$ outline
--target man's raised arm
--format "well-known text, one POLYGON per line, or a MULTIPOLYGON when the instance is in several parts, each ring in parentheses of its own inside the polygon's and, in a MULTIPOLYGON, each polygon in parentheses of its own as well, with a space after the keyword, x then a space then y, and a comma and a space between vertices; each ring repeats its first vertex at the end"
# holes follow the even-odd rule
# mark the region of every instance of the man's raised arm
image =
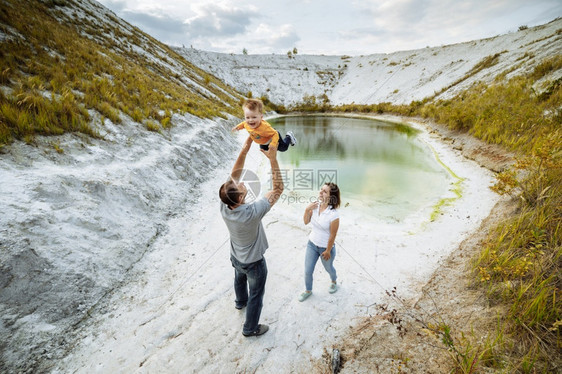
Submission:
POLYGON ((249 136, 245 142, 235 163, 231 172, 231 178, 236 182, 238 182, 241 176, 241 174, 244 168, 245 160, 247 154, 252 144, 252 138, 249 136))
POLYGON ((261 150, 266 156, 270 160, 272 180, 272 190, 268 191, 265 195, 269 202, 271 207, 277 202, 281 195, 284 189, 284 187, 277 159, 277 148, 273 147, 269 147, 268 151, 261 150))

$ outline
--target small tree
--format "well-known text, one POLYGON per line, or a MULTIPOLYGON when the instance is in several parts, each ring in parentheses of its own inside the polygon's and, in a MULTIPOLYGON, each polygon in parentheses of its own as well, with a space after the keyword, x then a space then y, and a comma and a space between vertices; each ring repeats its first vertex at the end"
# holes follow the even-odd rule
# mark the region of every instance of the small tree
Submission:
POLYGON ((292 53, 294 54, 292 55, 297 55, 298 53, 298 51, 296 47, 294 47, 292 53))
POLYGON ((242 53, 245 55, 249 54, 248 53, 247 49, 245 48, 243 48, 242 53))

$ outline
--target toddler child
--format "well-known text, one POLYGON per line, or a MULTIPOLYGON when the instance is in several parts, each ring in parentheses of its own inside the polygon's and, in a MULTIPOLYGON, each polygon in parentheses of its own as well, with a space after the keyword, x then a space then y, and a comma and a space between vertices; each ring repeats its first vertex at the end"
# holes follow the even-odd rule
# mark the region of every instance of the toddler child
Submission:
POLYGON ((254 142, 260 145, 260 149, 267 150, 271 147, 276 147, 279 152, 283 152, 287 150, 289 145, 296 146, 297 141, 294 135, 291 131, 288 131, 284 139, 281 138, 281 134, 270 125, 267 121, 263 120, 263 104, 260 100, 254 99, 249 99, 244 102, 243 107, 245 121, 232 128, 232 131, 236 131, 246 129, 254 142))

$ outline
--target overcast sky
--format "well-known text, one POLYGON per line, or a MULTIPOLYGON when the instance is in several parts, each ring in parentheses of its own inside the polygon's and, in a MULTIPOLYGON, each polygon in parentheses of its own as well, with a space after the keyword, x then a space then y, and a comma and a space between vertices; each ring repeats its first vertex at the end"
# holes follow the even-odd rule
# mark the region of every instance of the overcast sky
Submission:
POLYGON ((562 15, 562 1, 558 0, 268 0, 257 1, 236 0, 97 0, 102 4, 130 23, 164 43, 174 46, 185 46, 203 50, 239 54, 245 49, 250 54, 284 54, 296 47, 299 54, 352 55, 361 55, 392 52, 444 45, 490 37, 515 31, 521 26, 531 27, 549 22, 562 15))

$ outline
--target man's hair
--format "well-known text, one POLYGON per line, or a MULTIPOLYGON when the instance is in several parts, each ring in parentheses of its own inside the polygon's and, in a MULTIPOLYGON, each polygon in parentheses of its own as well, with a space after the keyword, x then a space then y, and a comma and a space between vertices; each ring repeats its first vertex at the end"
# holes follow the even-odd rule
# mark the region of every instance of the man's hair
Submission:
POLYGON ((341 201, 339 188, 336 184, 331 182, 328 182, 324 184, 330 187, 330 193, 328 205, 333 209, 337 209, 340 205, 341 201))
POLYGON ((263 104, 261 100, 257 99, 248 99, 244 102, 243 107, 249 109, 253 111, 257 110, 261 113, 263 113, 263 104))
POLYGON ((219 192, 219 196, 222 202, 229 207, 231 207, 238 204, 240 200, 240 196, 243 194, 238 189, 235 182, 231 179, 220 186, 219 192))

